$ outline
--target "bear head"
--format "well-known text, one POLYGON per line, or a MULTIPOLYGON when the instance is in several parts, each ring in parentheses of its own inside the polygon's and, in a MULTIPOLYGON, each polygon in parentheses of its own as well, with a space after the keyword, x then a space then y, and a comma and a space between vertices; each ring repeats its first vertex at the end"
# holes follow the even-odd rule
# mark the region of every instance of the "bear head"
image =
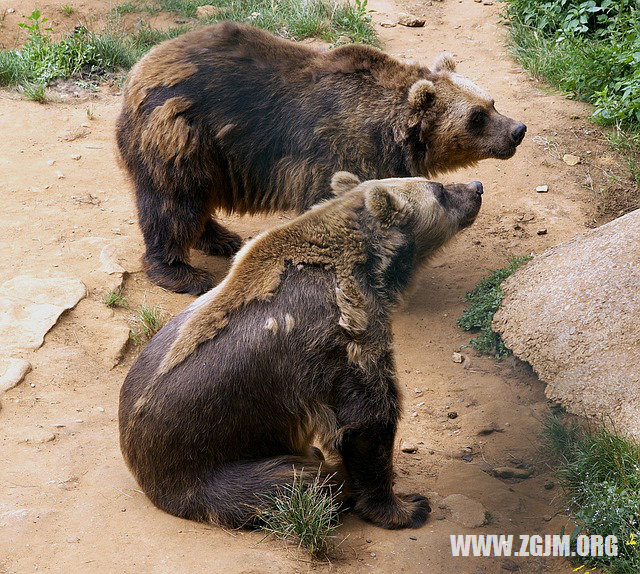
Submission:
POLYGON ((483 185, 476 181, 466 184, 451 184, 445 185, 419 177, 381 179, 362 182, 353 174, 346 172, 338 172, 333 176, 331 184, 335 193, 341 195, 353 189, 358 189, 364 191, 364 204, 367 211, 377 219, 382 228, 398 227, 403 234, 410 235, 415 245, 418 257, 423 260, 427 258, 459 231, 472 224, 479 212, 482 201, 483 185))
POLYGON ((417 140, 425 148, 425 156, 419 169, 420 173, 430 175, 472 165, 481 160, 489 158, 507 159, 513 156, 527 131, 524 124, 503 115, 496 111, 492 97, 468 79, 456 72, 455 63, 451 55, 445 52, 438 56, 425 78, 417 80, 409 87, 407 95, 407 126, 406 137, 417 140))

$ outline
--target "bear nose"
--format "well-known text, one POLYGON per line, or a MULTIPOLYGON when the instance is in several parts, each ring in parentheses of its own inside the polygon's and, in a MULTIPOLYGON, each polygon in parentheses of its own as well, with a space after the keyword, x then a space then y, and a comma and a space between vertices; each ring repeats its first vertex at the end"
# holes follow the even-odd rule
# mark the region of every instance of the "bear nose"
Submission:
POLYGON ((524 137, 525 133, 527 129, 526 125, 522 123, 518 123, 512 132, 511 137, 513 141, 518 146, 522 141, 524 137))
POLYGON ((478 195, 482 195, 483 193, 483 184, 479 181, 474 181, 469 184, 475 191, 478 195))

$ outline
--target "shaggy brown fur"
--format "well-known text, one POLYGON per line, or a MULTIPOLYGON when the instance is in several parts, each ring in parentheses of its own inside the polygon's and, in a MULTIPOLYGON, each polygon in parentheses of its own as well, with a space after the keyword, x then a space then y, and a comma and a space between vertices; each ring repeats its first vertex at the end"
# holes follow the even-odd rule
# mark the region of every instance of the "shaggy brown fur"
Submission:
POLYGON ((139 219, 146 246, 144 262, 151 280, 170 290, 202 294, 214 284, 210 275, 187 264, 190 246, 212 255, 230 255, 240 247, 241 239, 210 219, 213 211, 252 213, 291 209, 301 212, 331 195, 327 184, 335 170, 350 170, 363 179, 431 175, 471 164, 487 157, 510 158, 524 136, 525 126, 497 113, 490 96, 455 72, 455 64, 448 54, 441 55, 431 68, 405 64, 371 47, 351 45, 324 52, 283 40, 248 26, 228 22, 194 31, 155 47, 132 70, 125 91, 124 102, 117 128, 117 140, 121 155, 135 185, 139 219))
POLYGON ((351 505, 360 516, 386 528, 418 527, 424 523, 430 507, 421 495, 397 495, 392 491, 392 451, 400 410, 390 327, 391 313, 422 263, 460 229, 472 223, 480 207, 481 184, 443 186, 418 177, 363 182, 344 172, 334 177, 334 191, 341 196, 321 204, 288 223, 263 234, 242 249, 223 283, 198 299, 151 340, 132 367, 121 389, 119 418, 122 453, 143 490, 158 507, 177 516, 234 527, 256 526, 266 497, 293 480, 293 472, 303 472, 305 481, 318 474, 343 484, 351 505), (330 462, 314 453, 314 438, 330 462))

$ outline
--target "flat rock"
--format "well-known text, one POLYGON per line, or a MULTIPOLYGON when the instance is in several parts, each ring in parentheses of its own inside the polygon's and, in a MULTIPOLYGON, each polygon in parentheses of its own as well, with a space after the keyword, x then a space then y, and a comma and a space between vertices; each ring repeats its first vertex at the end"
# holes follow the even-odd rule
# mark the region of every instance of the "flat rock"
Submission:
POLYGON ((379 23, 379 24, 381 27, 390 28, 395 27, 397 26, 397 22, 390 20, 384 20, 379 23))
POLYGON ((535 190, 538 193, 547 193, 549 189, 548 185, 540 185, 536 187, 535 190))
POLYGON ((547 383, 546 393, 549 398, 561 404, 572 413, 610 419, 617 429, 640 439, 640 341, 637 334, 640 320, 640 209, 552 248, 538 256, 503 283, 504 299, 494 318, 493 326, 517 357, 530 363, 541 379, 547 383))
POLYGON ((125 269, 119 264, 119 260, 117 254, 117 245, 113 243, 109 243, 102 248, 99 257, 102 272, 109 274, 120 273, 124 273, 125 269))
POLYGON ((56 436, 53 432, 38 428, 28 428, 16 433, 16 440, 19 444, 23 443, 38 444, 42 444, 54 441, 56 436))
POLYGON ((499 478, 515 478, 524 479, 530 477, 532 473, 532 469, 525 469, 514 467, 502 466, 504 467, 497 467, 492 470, 493 475, 499 478))
POLYGON ((482 526, 486 523, 487 515, 487 510, 481 503, 462 494, 451 494, 442 500, 442 504, 451 511, 451 519, 455 522, 467 528, 476 528, 482 526))
POLYGON ((86 294, 85 285, 79 280, 65 277, 53 278, 41 278, 29 276, 17 276, 0 285, 0 347, 5 351, 21 349, 37 349, 42 345, 45 335, 53 326, 64 311, 73 308, 86 294))
POLYGON ((31 369, 31 364, 27 360, 16 358, 0 358, 0 393, 8 390, 14 387, 20 383, 31 369))
POLYGON ((407 27, 423 27, 427 19, 419 17, 406 13, 398 13, 398 24, 407 27))

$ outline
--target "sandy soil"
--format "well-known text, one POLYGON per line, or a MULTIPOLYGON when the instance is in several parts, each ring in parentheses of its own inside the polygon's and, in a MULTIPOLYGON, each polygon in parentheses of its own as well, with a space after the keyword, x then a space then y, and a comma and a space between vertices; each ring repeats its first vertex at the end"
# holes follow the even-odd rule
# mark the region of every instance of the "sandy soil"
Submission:
MULTIPOLYGON (((462 71, 493 93, 498 110, 527 123, 529 132, 516 157, 507 162, 489 160, 474 169, 444 176, 445 181, 483 180, 486 201, 477 222, 425 270, 422 281, 396 319, 394 328, 401 385, 405 393, 405 415, 398 438, 418 444, 417 454, 397 453, 397 489, 431 494, 433 513, 427 525, 416 531, 385 532, 348 515, 338 534, 345 539, 332 563, 311 563, 303 553, 257 533, 229 532, 178 519, 156 510, 138 489, 119 452, 116 420, 118 390, 136 354, 130 347, 122 361, 114 367, 114 332, 126 326, 133 312, 107 309, 101 302, 101 295, 121 279, 99 271, 99 246, 115 241, 123 256, 125 290, 133 309, 143 301, 161 306, 169 317, 178 313, 192 298, 163 291, 148 282, 138 265, 143 246, 128 185, 114 155, 114 125, 121 97, 108 89, 65 103, 41 105, 23 100, 14 92, 0 92, 0 150, 3 238, 0 249, 0 283, 18 274, 71 276, 85 281, 89 295, 63 316, 38 351, 23 354, 34 366, 22 384, 2 396, 0 465, 0 572, 217 572, 240 573, 328 571, 433 573, 568 572, 572 566, 558 558, 451 558, 450 533, 558 533, 567 520, 563 517, 558 487, 547 491, 542 485, 552 478, 538 436, 547 408, 542 385, 528 369, 511 361, 497 363, 466 348, 468 337, 455 325, 464 308, 463 297, 489 269, 502 266, 510 255, 538 252, 578 234, 592 219, 593 192, 584 186, 590 165, 567 166, 558 158, 563 153, 583 153, 589 131, 587 107, 544 92, 507 55, 497 7, 466 0, 448 0, 407 6, 410 11, 428 16, 425 28, 379 28, 385 49, 394 55, 428 62, 443 48, 454 52, 462 71), (441 500, 458 492, 482 504, 490 514, 489 525, 469 529, 464 507, 455 517, 441 500), (529 467, 534 473, 524 480, 494 478, 490 470, 504 465, 529 467), (467 355, 463 365, 451 361, 454 350, 467 355), (549 184, 549 194, 536 194, 536 185, 549 184)), ((0 1, 0 9, 16 8, 3 22, 1 44, 12 46, 16 22, 32 11, 32 3, 0 1)), ((227 218, 227 223, 247 238, 281 220, 275 218, 227 218)), ((371 0, 378 23, 405 9, 388 0, 371 0)), ((88 0, 77 3, 80 19, 104 14, 110 3, 88 0)), ((229 262, 196 254, 195 262, 221 278, 229 262)), ((47 2, 41 9, 51 15, 62 2, 47 2)))

